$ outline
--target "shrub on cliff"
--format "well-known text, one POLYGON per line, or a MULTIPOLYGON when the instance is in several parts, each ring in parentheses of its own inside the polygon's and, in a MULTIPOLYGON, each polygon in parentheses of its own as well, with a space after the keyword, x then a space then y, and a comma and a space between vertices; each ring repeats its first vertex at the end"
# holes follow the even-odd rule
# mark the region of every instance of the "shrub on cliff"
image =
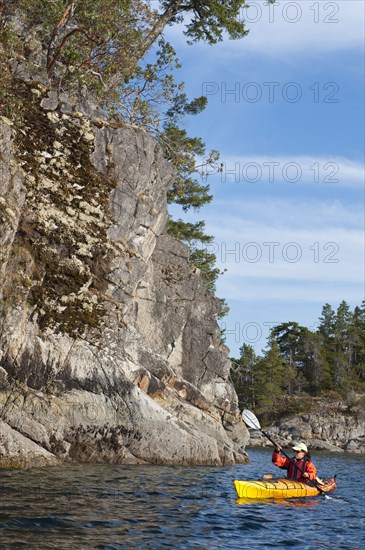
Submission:
MULTIPOLYGON (((186 37, 189 44, 199 41, 215 44, 225 37, 236 39, 247 35, 244 18, 245 0, 228 0, 224 2, 213 0, 162 0, 158 2, 133 0, 0 0, 0 15, 3 28, 2 38, 11 49, 14 36, 19 47, 27 32, 35 33, 43 47, 37 59, 42 59, 52 86, 56 89, 77 93, 86 88, 109 114, 145 128, 158 136, 166 157, 177 169, 167 199, 181 205, 184 211, 190 208, 198 209, 212 200, 208 185, 200 183, 196 175, 201 165, 197 158, 205 155, 205 147, 200 138, 190 137, 178 125, 183 116, 199 113, 206 106, 206 97, 201 97, 189 102, 182 83, 176 83, 172 74, 179 64, 172 46, 160 37, 167 25, 184 24, 186 37), (4 32, 9 20, 20 16, 24 26, 23 36, 8 35, 4 32), (158 43, 157 51, 152 55, 152 47, 158 43)), ((191 262, 196 265, 212 290, 219 271, 214 266, 215 258, 204 246, 212 237, 205 235, 203 222, 197 222, 192 239, 190 224, 169 219, 169 231, 189 245, 191 262)), ((202 161, 203 165, 217 164, 219 154, 213 150, 202 161)), ((33 57, 32 46, 28 43, 21 53, 27 57, 33 57)), ((2 106, 9 105, 8 90, 3 90, 2 106)))

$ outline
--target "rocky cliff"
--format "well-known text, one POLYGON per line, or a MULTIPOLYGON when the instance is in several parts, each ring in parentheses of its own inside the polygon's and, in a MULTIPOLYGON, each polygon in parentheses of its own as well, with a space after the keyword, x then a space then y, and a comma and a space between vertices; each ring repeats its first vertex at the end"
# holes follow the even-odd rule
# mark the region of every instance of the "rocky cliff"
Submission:
POLYGON ((202 464, 222 465, 248 461, 244 448, 249 435, 240 419, 235 392, 229 380, 230 365, 216 320, 220 305, 189 261, 187 248, 164 232, 167 215, 166 193, 174 172, 164 159, 155 140, 141 129, 109 121, 88 101, 75 100, 51 89, 38 68, 15 60, 11 67, 11 93, 14 100, 8 114, 0 118, 0 273, 0 466, 45 465, 67 460, 119 463, 202 464))
MULTIPOLYGON (((349 404, 340 399, 312 398, 310 410, 305 413, 299 413, 284 418, 265 428, 266 432, 283 447, 290 447, 298 441, 304 441, 311 449, 324 450, 332 452, 347 452, 365 454, 365 412, 361 402, 362 395, 355 397, 353 404, 349 404)), ((258 432, 252 432, 249 446, 272 446, 268 439, 258 432)))

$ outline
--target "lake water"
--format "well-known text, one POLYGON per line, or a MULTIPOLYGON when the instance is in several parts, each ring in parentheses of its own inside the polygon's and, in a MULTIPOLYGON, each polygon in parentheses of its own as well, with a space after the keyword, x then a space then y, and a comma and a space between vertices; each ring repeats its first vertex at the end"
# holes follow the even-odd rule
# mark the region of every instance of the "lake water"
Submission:
POLYGON ((251 464, 231 467, 191 467, 81 465, 29 470, 1 470, 0 505, 0 549, 56 549, 60 550, 93 549, 113 550, 128 549, 259 549, 263 548, 336 549, 365 549, 364 516, 365 473, 364 456, 315 452, 313 456, 321 477, 331 477, 337 472, 338 486, 330 499, 320 496, 311 498, 243 503, 238 502, 232 483, 233 479, 257 479, 264 473, 280 473, 271 463, 271 452, 267 449, 249 449, 251 464))

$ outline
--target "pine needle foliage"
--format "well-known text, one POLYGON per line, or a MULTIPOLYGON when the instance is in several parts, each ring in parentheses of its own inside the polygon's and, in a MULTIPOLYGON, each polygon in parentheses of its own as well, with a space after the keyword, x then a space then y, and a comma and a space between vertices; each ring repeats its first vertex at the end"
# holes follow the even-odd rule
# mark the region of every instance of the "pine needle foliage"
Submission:
MULTIPOLYGON (((11 57, 12 40, 5 29, 11 21, 21 20, 22 33, 15 37, 18 46, 27 33, 34 33, 42 47, 38 59, 42 59, 52 89, 77 94, 88 93, 109 116, 142 127, 155 134, 161 144, 165 157, 175 166, 176 174, 168 193, 168 202, 179 204, 185 212, 191 208, 197 210, 212 200, 208 184, 200 177, 206 167, 217 164, 219 155, 215 150, 205 154, 205 146, 200 138, 189 136, 180 124, 186 116, 199 114, 205 107, 208 99, 204 96, 189 100, 184 90, 184 84, 175 81, 174 74, 180 65, 173 48, 162 36, 167 25, 184 24, 184 33, 189 44, 201 41, 212 45, 224 39, 237 39, 246 36, 245 16, 246 0, 0 0, 1 38, 11 57)), ((205 234, 203 222, 197 222, 194 227, 183 221, 170 219, 168 226, 170 232, 189 245, 191 263, 197 266, 212 291, 219 272, 214 266, 216 258, 203 247, 213 238, 205 234)), ((0 105, 12 105, 5 90, 0 89, 0 105)), ((23 47, 23 53, 30 58, 34 52, 27 53, 23 47)))
POLYGON ((320 396, 336 391, 346 398, 353 392, 365 393, 365 299, 360 306, 356 306, 352 312, 347 302, 343 300, 335 311, 330 304, 325 304, 316 330, 311 330, 294 322, 283 323, 274 327, 271 331, 267 348, 260 357, 256 355, 252 346, 244 344, 240 350, 240 357, 233 360, 232 377, 239 399, 244 407, 258 409, 272 414, 278 400, 292 396, 320 396))

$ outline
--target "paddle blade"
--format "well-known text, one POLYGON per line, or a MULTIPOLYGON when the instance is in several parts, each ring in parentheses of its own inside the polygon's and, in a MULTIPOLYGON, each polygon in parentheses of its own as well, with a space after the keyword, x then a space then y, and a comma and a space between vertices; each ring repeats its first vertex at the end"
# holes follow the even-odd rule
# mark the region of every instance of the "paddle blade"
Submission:
POLYGON ((256 430, 260 430, 261 428, 260 424, 256 416, 250 411, 246 409, 242 411, 242 418, 246 425, 250 428, 256 430))

